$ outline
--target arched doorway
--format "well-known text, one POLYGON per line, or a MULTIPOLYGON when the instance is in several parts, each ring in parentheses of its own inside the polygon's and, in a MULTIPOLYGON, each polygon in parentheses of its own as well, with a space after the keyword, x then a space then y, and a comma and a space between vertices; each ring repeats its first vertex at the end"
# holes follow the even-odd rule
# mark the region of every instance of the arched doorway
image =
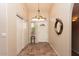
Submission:
POLYGON ((75 3, 73 6, 72 17, 72 55, 75 56, 73 55, 78 56, 79 56, 79 3, 75 3))

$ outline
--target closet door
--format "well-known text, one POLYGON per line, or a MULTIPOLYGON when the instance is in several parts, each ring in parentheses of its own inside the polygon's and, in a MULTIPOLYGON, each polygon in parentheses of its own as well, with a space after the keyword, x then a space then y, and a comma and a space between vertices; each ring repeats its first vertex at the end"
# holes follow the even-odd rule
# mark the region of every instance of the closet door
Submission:
POLYGON ((22 21, 18 16, 17 18, 17 54, 21 51, 22 47, 22 37, 23 25, 22 21))
POLYGON ((17 25, 17 55, 28 43, 28 22, 25 22, 27 21, 20 19, 18 16, 17 19, 17 23, 16 21, 17 25))
POLYGON ((22 29, 22 48, 24 48, 28 43, 28 27, 27 22, 23 20, 22 23, 23 27, 22 25, 23 28, 22 29))

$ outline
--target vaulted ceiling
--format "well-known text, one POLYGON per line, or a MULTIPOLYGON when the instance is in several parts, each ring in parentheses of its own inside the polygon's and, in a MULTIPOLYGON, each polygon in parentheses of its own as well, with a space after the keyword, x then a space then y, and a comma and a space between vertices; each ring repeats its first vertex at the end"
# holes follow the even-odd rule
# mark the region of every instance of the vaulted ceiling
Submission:
POLYGON ((38 9, 38 5, 39 5, 40 13, 42 16, 47 17, 49 15, 47 15, 50 11, 50 9, 52 5, 51 3, 38 3, 40 4, 36 3, 27 3, 26 6, 27 4, 27 8, 30 15, 30 17, 34 17, 36 14, 38 9))
POLYGON ((50 3, 38 3, 40 4, 36 3, 27 3, 27 7, 30 13, 31 12, 36 12, 37 8, 38 10, 38 4, 39 6, 40 11, 41 9, 41 12, 49 12, 50 10, 50 8, 52 4, 50 3))

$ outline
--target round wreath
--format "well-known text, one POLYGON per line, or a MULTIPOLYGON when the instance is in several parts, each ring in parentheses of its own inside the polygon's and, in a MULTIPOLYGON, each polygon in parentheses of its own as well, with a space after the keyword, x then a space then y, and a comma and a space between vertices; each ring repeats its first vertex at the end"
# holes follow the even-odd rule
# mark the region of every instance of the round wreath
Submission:
POLYGON ((63 24, 61 20, 57 18, 55 23, 55 30, 58 35, 60 35, 62 33, 63 29, 63 24), (59 33, 56 29, 57 29, 57 24, 60 23, 60 28, 59 33))

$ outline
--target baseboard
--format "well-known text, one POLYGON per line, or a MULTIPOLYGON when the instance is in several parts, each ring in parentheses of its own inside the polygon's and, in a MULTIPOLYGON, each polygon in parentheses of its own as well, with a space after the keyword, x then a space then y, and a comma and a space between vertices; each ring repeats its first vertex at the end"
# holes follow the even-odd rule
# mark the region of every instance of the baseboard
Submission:
POLYGON ((52 50, 53 48, 57 56, 61 56, 60 55, 55 48, 52 43, 49 43, 52 48, 52 50))
POLYGON ((28 44, 26 44, 24 48, 20 49, 22 50, 17 54, 18 57, 19 55, 24 49, 28 47, 28 44))

